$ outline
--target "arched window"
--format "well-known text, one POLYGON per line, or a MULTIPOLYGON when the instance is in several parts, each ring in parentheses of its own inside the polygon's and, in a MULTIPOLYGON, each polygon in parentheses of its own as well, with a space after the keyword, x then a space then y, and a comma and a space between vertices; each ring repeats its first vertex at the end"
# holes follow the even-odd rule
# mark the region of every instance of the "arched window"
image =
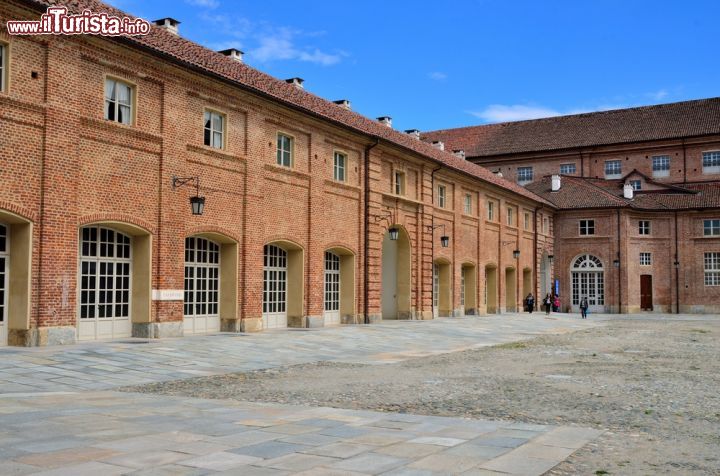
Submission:
POLYGON ((130 313, 131 275, 131 262, 132 242, 130 237, 112 229, 101 227, 86 227, 81 230, 80 291, 80 320, 98 320, 129 319, 130 313))
POLYGON ((266 327, 287 327, 287 279, 288 265, 287 252, 283 249, 274 245, 265 245, 264 250, 264 266, 263 270, 264 274, 263 285, 263 312, 266 322, 266 327))
POLYGON ((604 272, 602 262, 595 256, 588 254, 578 256, 573 262, 571 268, 572 290, 572 305, 579 306, 582 298, 587 298, 589 307, 594 310, 602 310, 600 307, 604 306, 604 272))
POLYGON ((199 237, 187 237, 185 241, 184 296, 184 302, 185 332, 190 333, 203 333, 219 330, 220 249, 219 245, 212 241, 199 237))
POLYGON ((602 262, 596 257, 592 255, 587 254, 577 257, 574 262, 572 269, 581 270, 592 268, 601 270, 603 267, 602 262))
MULTIPOLYGON (((8 267, 9 257, 8 228, 4 225, 0 223, 0 338, 4 337, 6 333, 7 321, 6 315, 7 309, 7 297, 8 267)), ((0 345, 4 345, 4 339, 0 339, 0 345)))

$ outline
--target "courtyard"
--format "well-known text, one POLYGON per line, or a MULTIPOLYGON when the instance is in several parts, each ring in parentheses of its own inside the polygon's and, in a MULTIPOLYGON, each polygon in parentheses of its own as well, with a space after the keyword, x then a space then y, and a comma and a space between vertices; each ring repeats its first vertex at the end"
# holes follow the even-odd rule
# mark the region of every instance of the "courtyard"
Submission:
POLYGON ((227 334, 156 340, 132 339, 55 347, 0 349, 0 465, 3 474, 398 474, 716 474, 720 469, 719 448, 720 324, 716 316, 593 316, 581 321, 576 315, 554 314, 549 318, 537 313, 399 322, 304 330, 281 330, 255 334, 227 334))

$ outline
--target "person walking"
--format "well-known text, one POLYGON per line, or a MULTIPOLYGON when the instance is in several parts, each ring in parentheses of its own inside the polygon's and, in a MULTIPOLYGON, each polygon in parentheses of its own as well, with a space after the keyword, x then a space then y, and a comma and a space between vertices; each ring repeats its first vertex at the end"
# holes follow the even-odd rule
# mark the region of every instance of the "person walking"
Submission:
POLYGON ((534 296, 530 293, 529 293, 525 300, 525 304, 527 312, 532 313, 534 309, 534 305, 535 301, 534 296))
POLYGON ((560 299, 558 295, 556 294, 553 299, 553 312, 560 312, 560 299))
POLYGON ((544 299, 543 304, 545 308, 546 314, 546 316, 550 314, 551 310, 552 303, 552 299, 550 293, 548 293, 544 299))
POLYGON ((580 303, 581 316, 582 320, 587 318, 588 302, 586 297, 583 297, 580 303))

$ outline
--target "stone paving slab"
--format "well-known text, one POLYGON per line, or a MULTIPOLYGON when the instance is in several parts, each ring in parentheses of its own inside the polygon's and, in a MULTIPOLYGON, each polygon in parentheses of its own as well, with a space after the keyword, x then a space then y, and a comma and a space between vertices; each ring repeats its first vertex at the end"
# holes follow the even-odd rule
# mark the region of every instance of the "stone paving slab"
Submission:
POLYGON ((523 426, 518 423, 416 415, 396 415, 378 412, 219 400, 209 400, 149 394, 104 391, 26 395, 5 395, 0 401, 14 409, 13 420, 0 427, 4 453, 0 457, 0 474, 82 475, 130 474, 137 475, 189 475, 212 474, 267 475, 303 474, 316 475, 361 475, 376 474, 399 475, 486 474, 541 475, 601 433, 593 429, 539 425, 523 426), (40 414, 44 423, 62 422, 64 436, 55 440, 74 442, 70 447, 46 447, 43 431, 28 432, 24 425, 36 421, 40 414), (74 421, 66 415, 67 409, 83 408, 84 413, 74 421), (444 436, 454 429, 468 432, 465 438, 444 436), (94 426, 106 429, 110 417, 113 433, 92 432, 94 426), (323 433, 341 429, 356 430, 329 436, 323 433), (236 431, 221 437, 229 425, 236 431), (137 409, 143 409, 144 418, 134 416, 137 409), (252 425, 251 414, 259 425, 252 425), (393 423, 405 423, 393 429, 393 423))
POLYGON ((550 318, 534 313, 435 319, 428 321, 384 321, 378 324, 321 328, 299 332, 295 330, 275 330, 252 334, 238 334, 222 333, 214 335, 152 340, 142 339, 124 339, 120 341, 93 342, 74 345, 34 348, 0 347, 0 394, 57 391, 105 390, 119 387, 194 377, 255 370, 322 361, 348 362, 381 365, 426 356, 500 344, 548 334, 561 333, 603 325, 602 320, 581 320, 576 315, 554 314, 550 318))

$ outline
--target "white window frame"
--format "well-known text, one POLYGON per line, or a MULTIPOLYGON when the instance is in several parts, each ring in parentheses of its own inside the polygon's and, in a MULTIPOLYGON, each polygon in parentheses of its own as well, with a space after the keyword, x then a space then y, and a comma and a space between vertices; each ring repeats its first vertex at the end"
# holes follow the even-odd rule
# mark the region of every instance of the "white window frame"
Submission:
POLYGON ((634 191, 638 191, 642 189, 642 181, 638 179, 633 179, 635 180, 630 180, 629 183, 632 187, 634 191))
MULTIPOLYGON (((2 291, 2 296, 0 296, 0 326, 8 326, 7 317, 7 309, 9 289, 8 290, 9 278, 9 265, 10 257, 9 253, 10 247, 10 227, 4 223, 0 222, 0 235, 4 240, 4 247, 0 249, 0 257, 4 262, 4 266, 0 268, 0 291, 2 291)), ((0 332, 0 335, 6 335, 7 333, 0 332)), ((4 345, 3 341, 0 345, 4 345)))
POLYGON ((135 121, 136 90, 135 85, 122 79, 109 76, 106 76, 104 83, 104 116, 105 120, 125 125, 133 125, 135 121), (127 102, 121 102, 117 94, 119 84, 120 85, 127 88, 129 92, 129 98, 127 102), (114 83, 113 93, 108 98, 108 86, 114 83), (121 121, 119 114, 125 110, 126 113, 121 121), (113 118, 110 114, 110 107, 112 111, 113 118))
POLYGON ((670 155, 660 155, 651 157, 652 163, 652 175, 657 178, 668 177, 670 174, 670 155))
POLYGON ((4 42, 0 42, 0 92, 7 92, 8 88, 9 76, 9 45, 4 42))
POLYGON ((511 207, 507 207, 506 221, 508 226, 514 226, 514 209, 511 207))
POLYGON ((465 194, 464 203, 464 213, 468 215, 472 215, 472 196, 469 192, 465 194))
POLYGON ((651 224, 650 220, 639 220, 638 225, 638 234, 641 235, 650 235, 651 233, 651 224))
POLYGON ((333 156, 333 180, 340 182, 346 182, 347 176, 347 162, 348 156, 346 153, 339 151, 334 151, 333 156))
POLYGON ((446 201, 447 203, 446 196, 446 186, 442 185, 438 185, 438 190, 437 188, 438 196, 438 206, 441 208, 446 208, 446 201))
POLYGON ((282 167, 292 168, 294 163, 294 145, 295 139, 292 135, 282 132, 277 132, 276 143, 276 164, 282 167))
POLYGON ((533 178, 533 168, 534 167, 530 166, 517 167, 517 180, 519 184, 523 185, 532 182, 533 178))
POLYGON ((495 221, 494 218, 494 202, 492 201, 488 201, 487 204, 487 217, 488 221, 495 221))
POLYGON ((276 245, 264 245, 263 287, 262 312, 265 318, 280 315, 287 316, 288 268, 288 252, 282 248, 276 245))
POLYGON ((720 252, 704 252, 704 286, 720 286, 720 252))
POLYGON ((341 290, 340 256, 327 250, 325 253, 324 284, 324 311, 330 311, 337 312, 340 310, 341 290))
POLYGON ((227 118, 226 114, 213 109, 205 108, 203 115, 203 142, 205 146, 221 150, 225 149, 225 145, 227 118), (216 119, 220 119, 220 130, 217 129, 216 119), (219 143, 216 141, 219 135, 219 143))
POLYGON ((560 164, 560 174, 567 175, 575 174, 577 169, 576 168, 576 164, 574 163, 569 163, 567 164, 560 164))
POLYGON ((720 174, 720 150, 715 151, 703 151, 702 156, 703 174, 720 174))
POLYGON ((580 219, 579 222, 579 236, 591 236, 595 235, 595 219, 580 219))
POLYGON ((613 179, 622 177, 622 160, 607 160, 604 165, 605 177, 607 179, 613 179))
POLYGON ((526 230, 530 230, 531 228, 531 216, 529 212, 524 212, 524 229, 526 230))
POLYGON ((642 266, 651 266, 652 264, 652 254, 649 252, 640 252, 639 255, 639 264, 642 266))
POLYGON ((720 236, 720 219, 703 219, 703 236, 720 236))
POLYGON ((185 241, 185 266, 183 314, 186 318, 197 317, 219 317, 220 293, 220 245, 210 240, 199 237, 187 237, 185 241))
POLYGON ((393 186, 395 195, 402 196, 406 195, 406 175, 404 171, 395 170, 393 176, 393 186))

